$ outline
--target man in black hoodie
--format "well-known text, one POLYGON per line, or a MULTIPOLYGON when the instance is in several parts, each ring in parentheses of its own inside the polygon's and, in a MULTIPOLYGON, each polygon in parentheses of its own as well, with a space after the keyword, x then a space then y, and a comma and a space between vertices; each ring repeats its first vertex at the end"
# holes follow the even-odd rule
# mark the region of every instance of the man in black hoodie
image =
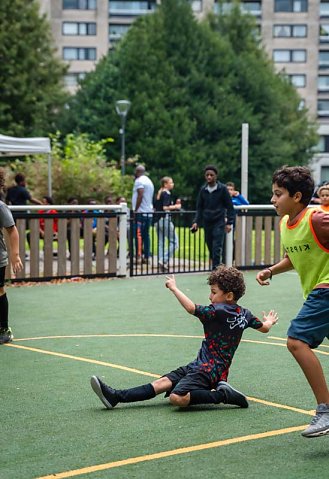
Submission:
POLYGON ((205 232, 205 239, 210 255, 212 262, 212 268, 216 269, 219 264, 223 261, 222 254, 225 234, 231 231, 235 215, 234 209, 231 197, 225 185, 217 180, 218 175, 218 171, 216 167, 212 165, 207 165, 204 170, 206 183, 200 190, 197 201, 196 210, 196 215, 191 229, 194 233, 202 224, 205 232))

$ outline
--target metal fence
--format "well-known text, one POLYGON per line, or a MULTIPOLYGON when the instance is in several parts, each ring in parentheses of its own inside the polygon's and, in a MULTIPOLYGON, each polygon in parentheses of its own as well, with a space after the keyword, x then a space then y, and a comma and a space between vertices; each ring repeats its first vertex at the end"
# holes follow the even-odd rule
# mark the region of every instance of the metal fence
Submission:
MULTIPOLYGON (((149 227, 150 258, 143 258, 144 253, 143 248, 144 241, 140 215, 136 217, 132 216, 130 220, 129 251, 129 268, 130 276, 139 276, 166 273, 206 272, 211 270, 211 263, 202 228, 193 234, 190 229, 196 211, 185 211, 181 212, 175 212, 165 215, 162 226, 159 219, 160 213, 144 214, 144 221, 149 227), (178 239, 174 254, 171 254, 164 270, 162 259, 170 244, 175 242, 175 235, 178 239), (173 228, 169 227, 172 222, 173 228)), ((248 205, 236 207, 236 219, 234 231, 225 235, 223 258, 226 264, 234 265, 241 269, 260 268, 274 263, 280 258, 281 250, 278 224, 279 220, 272 205, 248 205)))
MULTIPOLYGON (((151 213, 144 216, 129 214, 126 204, 112 206, 106 205, 52 205, 51 210, 57 210, 56 214, 47 214, 48 206, 11 207, 19 233, 19 248, 24 268, 15 279, 19 281, 37 281, 57 278, 84 277, 114 277, 154 275, 168 273, 208 272, 212 267, 202 228, 193 234, 190 229, 196 212, 192 211, 173 212, 161 219, 161 213, 151 213), (145 226, 149 232, 149 257, 145 259, 145 226), (44 234, 40 238, 40 219, 44 219, 44 234), (58 223, 56 236, 53 229, 54 219, 58 223), (96 219, 97 227, 92 227, 96 219), (165 255, 169 249, 169 257, 165 255)), ((224 250, 225 264, 234 264, 241 269, 259 268, 272 264, 280 259, 282 253, 278 226, 279 220, 272 206, 250 205, 236 208, 237 217, 234 232, 226 235, 224 250)), ((7 280, 12 278, 10 268, 7 268, 7 280)))

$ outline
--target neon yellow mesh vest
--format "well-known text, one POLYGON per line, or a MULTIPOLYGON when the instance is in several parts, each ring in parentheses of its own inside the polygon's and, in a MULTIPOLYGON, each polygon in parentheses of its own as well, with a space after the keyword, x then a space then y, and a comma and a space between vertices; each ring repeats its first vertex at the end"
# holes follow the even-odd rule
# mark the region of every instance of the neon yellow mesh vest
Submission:
POLYGON ((287 225, 288 219, 288 215, 283 217, 281 223, 281 239, 285 250, 295 269, 299 275, 304 296, 304 299, 313 290, 316 285, 323 283, 329 283, 329 251, 321 246, 315 235, 311 221, 311 217, 316 210, 308 208, 296 224, 291 227, 287 225))

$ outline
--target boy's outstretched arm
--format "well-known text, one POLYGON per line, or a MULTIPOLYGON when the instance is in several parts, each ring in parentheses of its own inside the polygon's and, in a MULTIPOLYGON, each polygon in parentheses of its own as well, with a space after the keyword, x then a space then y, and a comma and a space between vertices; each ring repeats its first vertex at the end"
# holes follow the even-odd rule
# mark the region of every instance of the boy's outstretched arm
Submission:
POLYGON ((278 314, 273 310, 271 310, 267 315, 264 311, 263 314, 263 323, 262 327, 257 330, 257 331, 261 332, 266 333, 270 330, 272 326, 278 322, 278 314))
POLYGON ((256 281, 261 285, 269 285, 269 279, 271 279, 273 275, 275 275, 294 269, 292 264, 288 256, 286 255, 283 259, 274 265, 268 268, 266 268, 258 272, 256 277, 256 281))
POLYGON ((173 292, 173 293, 184 308, 188 313, 193 315, 195 311, 195 305, 183 292, 179 290, 176 284, 175 276, 173 275, 171 276, 166 276, 166 281, 165 286, 173 292))

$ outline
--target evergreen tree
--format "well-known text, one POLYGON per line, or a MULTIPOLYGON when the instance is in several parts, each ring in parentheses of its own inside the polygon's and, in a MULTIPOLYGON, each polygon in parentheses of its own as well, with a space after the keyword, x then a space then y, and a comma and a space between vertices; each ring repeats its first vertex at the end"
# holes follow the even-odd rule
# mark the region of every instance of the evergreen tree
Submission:
MULTIPOLYGON (((132 102, 126 127, 127 153, 140 156, 141 161, 145 163, 155 183, 164 175, 174 176, 177 193, 194 199, 203 180, 203 168, 207 163, 218 164, 221 181, 238 181, 240 173, 241 125, 246 121, 250 126, 250 200, 255 201, 267 201, 269 192, 264 189, 264 183, 275 168, 283 163, 306 163, 311 156, 310 149, 315 142, 315 135, 305 112, 298 109, 299 99, 293 87, 283 78, 275 73, 272 65, 258 45, 254 35, 254 25, 248 16, 241 14, 238 7, 229 15, 211 18, 209 22, 197 22, 186 0, 166 0, 155 14, 143 17, 136 21, 114 53, 110 53, 84 81, 80 90, 71 101, 67 116, 66 125, 88 133, 99 139, 110 135, 117 139, 120 122, 114 107, 115 100, 126 98, 132 102)), ((119 159, 120 142, 116 141, 116 152, 119 159)))
POLYGON ((2 134, 18 136, 38 136, 46 134, 54 127, 54 121, 60 107, 64 104, 65 98, 62 81, 65 68, 55 56, 55 51, 51 39, 50 28, 46 20, 40 16, 38 3, 34 0, 0 0, 0 82, 1 86, 0 107, 0 130, 2 134))

